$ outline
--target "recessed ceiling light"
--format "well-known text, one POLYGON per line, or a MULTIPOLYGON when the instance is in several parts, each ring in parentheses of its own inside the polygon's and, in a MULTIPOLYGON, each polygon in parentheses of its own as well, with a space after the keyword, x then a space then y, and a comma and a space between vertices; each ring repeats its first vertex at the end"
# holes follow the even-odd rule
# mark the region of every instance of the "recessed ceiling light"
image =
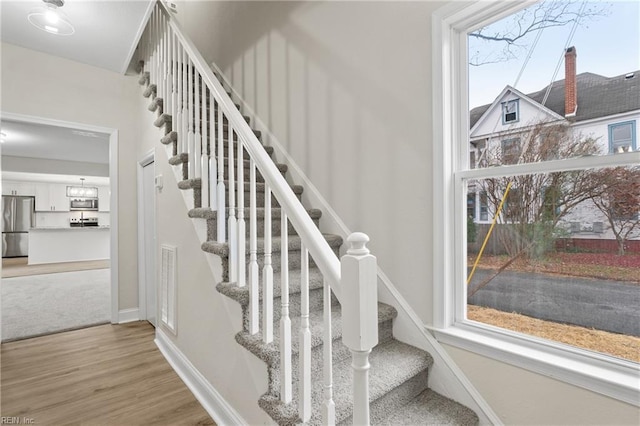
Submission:
POLYGON ((60 9, 64 4, 64 0, 43 0, 45 6, 37 7, 28 14, 28 19, 31 24, 40 29, 49 33, 59 35, 70 35, 74 34, 75 30, 67 16, 60 9))

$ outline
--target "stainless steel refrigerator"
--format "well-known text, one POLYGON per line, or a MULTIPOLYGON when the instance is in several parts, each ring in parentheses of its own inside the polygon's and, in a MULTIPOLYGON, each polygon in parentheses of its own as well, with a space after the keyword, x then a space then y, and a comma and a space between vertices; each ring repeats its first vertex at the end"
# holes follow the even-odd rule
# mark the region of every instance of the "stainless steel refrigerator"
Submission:
POLYGON ((12 196, 2 195, 2 257, 15 257, 28 256, 28 235, 29 229, 33 226, 35 221, 34 216, 35 198, 31 196, 12 196))

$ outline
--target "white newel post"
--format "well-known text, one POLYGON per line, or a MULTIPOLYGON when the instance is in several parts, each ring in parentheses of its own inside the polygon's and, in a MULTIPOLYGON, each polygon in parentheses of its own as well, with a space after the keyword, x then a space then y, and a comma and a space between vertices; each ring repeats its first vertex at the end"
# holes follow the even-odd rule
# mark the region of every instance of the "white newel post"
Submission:
POLYGON ((343 343, 352 351, 353 383, 353 425, 369 425, 369 398, 368 371, 370 367, 368 359, 371 350, 378 342, 378 335, 377 276, 377 259, 371 254, 365 244, 370 240, 365 233, 352 233, 347 239, 348 247, 347 254, 341 258, 342 307, 343 323, 343 343))

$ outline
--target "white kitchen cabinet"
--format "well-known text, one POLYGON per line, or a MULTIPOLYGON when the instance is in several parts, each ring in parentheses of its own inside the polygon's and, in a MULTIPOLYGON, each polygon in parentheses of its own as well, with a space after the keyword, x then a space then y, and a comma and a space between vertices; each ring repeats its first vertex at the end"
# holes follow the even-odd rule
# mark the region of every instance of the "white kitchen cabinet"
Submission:
POLYGON ((99 186, 98 189, 98 207, 100 212, 110 212, 110 187, 106 186, 99 186))
POLYGON ((47 212, 55 211, 56 212, 69 212, 69 199, 66 195, 66 184, 59 184, 37 183, 35 189, 35 194, 36 198, 35 207, 36 211, 47 212))
POLYGON ((6 181, 2 181, 2 195, 12 195, 31 196, 35 196, 35 188, 36 184, 32 182, 6 181))

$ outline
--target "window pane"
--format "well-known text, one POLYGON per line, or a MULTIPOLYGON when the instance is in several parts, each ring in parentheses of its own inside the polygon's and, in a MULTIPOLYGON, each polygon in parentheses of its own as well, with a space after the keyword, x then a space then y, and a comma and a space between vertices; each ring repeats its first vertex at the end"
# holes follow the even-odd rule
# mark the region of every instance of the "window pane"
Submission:
POLYGON ((632 129, 631 122, 627 124, 614 126, 612 131, 612 135, 615 142, 626 141, 630 141, 632 136, 632 129))
POLYGON ((529 174, 512 177, 479 179, 469 183, 479 195, 481 215, 485 200, 488 223, 476 223, 473 228, 475 241, 467 243, 467 317, 471 320, 640 362, 640 225, 640 167, 619 167, 540 174, 529 174), (484 253, 478 253, 484 244, 484 253))

